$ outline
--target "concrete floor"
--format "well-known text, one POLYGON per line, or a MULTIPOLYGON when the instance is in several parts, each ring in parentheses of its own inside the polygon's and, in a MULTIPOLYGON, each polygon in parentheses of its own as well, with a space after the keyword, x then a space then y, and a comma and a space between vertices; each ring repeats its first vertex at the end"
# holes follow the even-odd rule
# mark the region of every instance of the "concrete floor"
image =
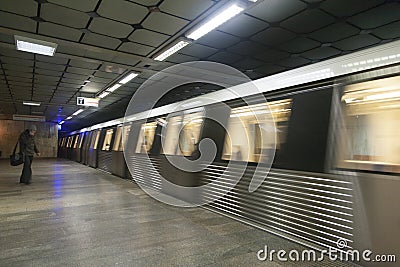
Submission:
MULTIPOLYGON (((6 160, 0 160, 0 266, 187 266, 320 266, 323 262, 313 263, 259 261, 256 253, 266 245, 271 249, 295 249, 302 251, 304 247, 260 230, 248 226, 202 208, 175 208, 159 202, 146 195, 140 188, 128 181, 71 161, 57 159, 53 160, 35 159, 33 163, 33 183, 29 185, 19 185, 19 178, 21 167, 11 167, 6 160)), ((323 261, 324 266, 351 266, 346 263, 323 261)))

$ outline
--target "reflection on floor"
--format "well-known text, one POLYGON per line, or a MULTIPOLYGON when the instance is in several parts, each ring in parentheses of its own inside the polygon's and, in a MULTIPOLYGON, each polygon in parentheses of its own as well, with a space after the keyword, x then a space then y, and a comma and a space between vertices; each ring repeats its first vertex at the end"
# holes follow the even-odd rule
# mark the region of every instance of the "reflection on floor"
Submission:
MULTIPOLYGON (((268 245, 269 249, 284 249, 288 251, 295 249, 302 251, 304 247, 201 208, 178 208, 169 206, 152 199, 133 183, 97 170, 67 160, 45 160, 35 159, 33 163, 33 182, 30 186, 18 184, 21 167, 11 167, 6 160, 0 160, 0 266, 109 266, 113 265, 130 266, 299 266, 321 265, 321 263, 297 262, 261 261, 257 260, 257 252, 268 245)), ((323 265, 336 266, 350 266, 340 262, 330 262, 326 260, 323 265)))

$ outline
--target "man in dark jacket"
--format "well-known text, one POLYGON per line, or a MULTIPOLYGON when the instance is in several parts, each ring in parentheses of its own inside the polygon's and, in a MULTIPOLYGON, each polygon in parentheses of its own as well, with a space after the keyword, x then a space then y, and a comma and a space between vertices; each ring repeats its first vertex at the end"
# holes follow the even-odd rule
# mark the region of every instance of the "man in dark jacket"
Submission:
POLYGON ((19 141, 21 152, 23 152, 25 156, 25 159, 23 168, 22 173, 20 179, 20 183, 30 184, 31 183, 32 173, 31 166, 33 159, 33 157, 35 153, 40 157, 40 153, 36 145, 34 137, 36 133, 37 129, 35 125, 31 125, 29 128, 22 133, 21 134, 19 138, 19 141))

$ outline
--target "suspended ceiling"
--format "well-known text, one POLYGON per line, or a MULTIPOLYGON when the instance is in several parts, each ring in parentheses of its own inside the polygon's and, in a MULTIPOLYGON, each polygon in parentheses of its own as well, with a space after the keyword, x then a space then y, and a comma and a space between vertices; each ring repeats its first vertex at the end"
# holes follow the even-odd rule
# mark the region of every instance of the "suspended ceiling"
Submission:
MULTIPOLYGON (((99 108, 89 108, 65 124, 65 129, 71 130, 124 115, 125 108, 130 98, 143 82, 158 71, 174 64, 198 60, 213 61, 229 65, 247 74, 251 79, 255 79, 373 46, 399 39, 400 35, 400 0, 260 0, 256 3, 248 2, 249 6, 243 13, 183 49, 163 62, 153 61, 154 56, 224 5, 233 1, 189 0, 1 0, 0 9, 0 114, 42 115, 49 121, 57 122, 66 118, 80 108, 76 104, 76 96, 93 97, 131 71, 140 72, 140 75, 111 95, 101 100, 99 108), (15 47, 14 34, 57 43, 58 47, 55 56, 51 57, 17 51, 15 47), (29 107, 22 104, 25 99, 43 103, 40 107, 29 107)), ((169 103, 219 89, 214 86, 194 84, 166 96, 162 103, 169 103)))

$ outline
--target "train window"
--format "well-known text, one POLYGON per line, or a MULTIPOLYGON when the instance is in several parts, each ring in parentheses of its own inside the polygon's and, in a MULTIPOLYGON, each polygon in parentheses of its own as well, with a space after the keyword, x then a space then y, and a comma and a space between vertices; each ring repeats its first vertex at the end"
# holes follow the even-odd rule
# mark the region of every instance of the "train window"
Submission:
POLYGON ((197 112, 195 113, 185 114, 183 121, 183 126, 179 134, 179 148, 177 153, 186 156, 191 156, 195 149, 200 137, 201 128, 203 121, 203 112, 197 112))
POLYGON ((276 134, 276 149, 279 149, 282 144, 285 143, 288 123, 291 111, 291 99, 287 99, 260 104, 235 108, 231 110, 231 114, 228 123, 228 127, 224 145, 222 159, 255 162, 267 162, 266 154, 268 155, 267 150, 274 149, 275 133, 275 129, 271 127, 271 123, 275 122, 276 134))
POLYGON ((184 115, 170 117, 166 125, 166 131, 163 146, 163 154, 175 155, 179 155, 190 156, 194 152, 196 145, 199 141, 202 123, 203 121, 203 108, 199 109, 186 111, 185 110, 184 115))
POLYGON ((67 148, 70 148, 71 146, 72 141, 72 137, 70 135, 68 138, 67 144, 67 148))
POLYGON ((182 120, 182 116, 173 116, 168 119, 166 126, 165 138, 164 138, 162 146, 162 153, 164 154, 175 155, 176 153, 179 134, 179 130, 181 126, 182 120))
POLYGON ((398 141, 400 138, 400 76, 349 85, 345 87, 342 99, 344 114, 344 127, 340 134, 339 154, 338 167, 371 171, 400 172, 400 146, 398 141))
POLYGON ((153 143, 156 128, 157 124, 156 122, 152 122, 150 123, 146 123, 142 124, 140 134, 139 132, 139 137, 136 148, 136 153, 148 153, 150 150, 153 143))
POLYGON ((116 135, 115 138, 112 151, 118 151, 118 149, 120 145, 121 142, 122 144, 122 129, 124 129, 121 126, 117 127, 116 135))
POLYGON ((80 137, 78 148, 81 148, 83 143, 84 138, 84 134, 86 133, 82 133, 81 132, 80 137))
POLYGON ((74 135, 74 141, 73 148, 77 148, 78 146, 79 141, 80 137, 80 135, 76 135, 75 137, 74 135))
POLYGON ((124 127, 123 125, 122 141, 122 143, 121 141, 118 147, 118 151, 123 151, 123 148, 127 141, 129 137, 131 126, 132 125, 125 125, 124 127))
POLYGON ((97 149, 100 133, 100 130, 96 130, 93 134, 92 136, 92 140, 90 148, 95 149, 97 149))
POLYGON ((109 151, 110 149, 112 138, 114 130, 112 129, 108 129, 106 132, 106 134, 103 142, 102 151, 109 151))

